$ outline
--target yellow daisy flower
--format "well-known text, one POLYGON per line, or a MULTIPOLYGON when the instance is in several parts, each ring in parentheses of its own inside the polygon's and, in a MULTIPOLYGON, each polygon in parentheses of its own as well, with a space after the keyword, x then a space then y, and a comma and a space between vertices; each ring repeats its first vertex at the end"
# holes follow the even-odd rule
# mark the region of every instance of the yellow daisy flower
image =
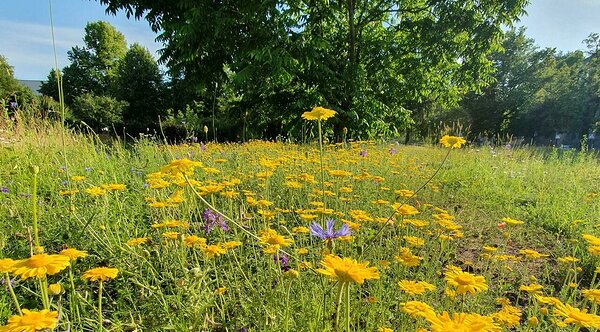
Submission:
POLYGON ((44 278, 48 275, 54 275, 67 268, 70 264, 70 258, 66 256, 52 254, 52 255, 41 253, 42 254, 37 254, 27 259, 16 261, 12 268, 13 269, 12 274, 16 276, 20 276, 23 281, 31 277, 44 278))
POLYGON ((117 268, 101 267, 97 267, 86 271, 81 278, 90 281, 105 281, 116 278, 118 274, 119 270, 117 268))
POLYGON ((365 280, 378 279, 380 277, 376 267, 368 267, 369 262, 359 263, 355 260, 350 258, 344 258, 332 255, 327 255, 320 263, 325 269, 316 269, 317 272, 327 276, 342 283, 354 282, 359 284, 363 284, 365 280))
POLYGON ((0 325, 0 331, 15 332, 32 332, 48 330, 53 330, 56 328, 58 320, 58 311, 50 311, 45 309, 40 311, 29 310, 27 309, 22 309, 22 315, 15 315, 9 318, 6 326, 2 327, 0 325))
POLYGON ((454 149, 455 148, 459 148, 467 142, 464 138, 455 136, 445 135, 439 141, 440 144, 445 147, 454 149))
POLYGON ((83 251, 72 248, 68 248, 61 251, 59 254, 67 257, 71 260, 69 261, 74 261, 78 258, 83 258, 88 256, 88 255, 87 251, 83 251))
POLYGON ((408 294, 413 295, 421 295, 427 291, 431 291, 435 290, 435 286, 429 283, 423 281, 401 280, 398 284, 401 290, 408 294))
POLYGON ((333 110, 322 107, 315 107, 309 112, 305 112, 302 114, 302 118, 306 120, 313 121, 317 121, 326 120, 334 116, 335 116, 336 112, 333 110))
POLYGON ((445 279, 449 285, 455 288, 457 294, 464 294, 469 293, 475 295, 476 293, 486 291, 488 287, 485 280, 485 277, 481 276, 474 275, 468 272, 464 272, 459 268, 455 266, 448 266, 448 270, 445 275, 445 279))

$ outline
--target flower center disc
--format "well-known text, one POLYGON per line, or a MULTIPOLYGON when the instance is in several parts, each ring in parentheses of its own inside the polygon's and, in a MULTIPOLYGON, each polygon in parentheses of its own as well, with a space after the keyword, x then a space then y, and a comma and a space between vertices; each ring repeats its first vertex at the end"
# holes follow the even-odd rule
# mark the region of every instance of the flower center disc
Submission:
POLYGON ((460 284, 463 285, 471 284, 473 280, 473 277, 469 275, 464 274, 462 275, 457 276, 455 280, 460 284))
POLYGON ((31 257, 28 261, 28 266, 33 268, 37 268, 42 267, 47 265, 47 259, 46 255, 42 254, 38 255, 35 255, 31 257))

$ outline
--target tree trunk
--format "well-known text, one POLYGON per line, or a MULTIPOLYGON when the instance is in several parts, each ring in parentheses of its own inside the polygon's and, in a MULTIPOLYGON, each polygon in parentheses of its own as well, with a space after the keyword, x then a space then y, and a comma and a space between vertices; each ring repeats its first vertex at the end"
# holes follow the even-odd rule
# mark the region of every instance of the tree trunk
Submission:
POLYGON ((355 24, 354 20, 355 12, 356 0, 347 0, 348 12, 348 23, 349 27, 348 46, 348 59, 351 66, 354 66, 356 58, 355 59, 356 47, 356 37, 355 24))

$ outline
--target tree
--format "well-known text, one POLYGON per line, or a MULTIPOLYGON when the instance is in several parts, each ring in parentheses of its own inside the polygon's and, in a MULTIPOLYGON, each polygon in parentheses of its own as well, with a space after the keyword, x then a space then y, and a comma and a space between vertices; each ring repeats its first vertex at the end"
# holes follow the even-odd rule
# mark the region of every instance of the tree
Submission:
POLYGON ((123 58, 119 63, 116 71, 114 96, 118 99, 128 102, 129 105, 123 113, 123 121, 130 127, 137 130, 142 130, 147 127, 154 127, 154 124, 158 122, 158 116, 164 114, 162 96, 164 92, 162 78, 160 71, 156 62, 148 50, 135 42, 129 49, 123 58))
MULTIPOLYGON (((161 73, 156 62, 148 51, 139 44, 133 44, 128 51, 124 36, 108 23, 100 21, 86 24, 83 47, 73 47, 68 53, 70 64, 62 70, 63 89, 66 103, 72 107, 75 118, 83 121, 95 128, 118 124, 123 124, 133 131, 154 127, 159 114, 162 114, 164 90, 161 73)), ((43 94, 58 99, 58 94, 56 74, 53 69, 41 89, 43 94)))
POLYGON ((57 79, 56 70, 52 69, 48 75, 46 81, 42 82, 41 86, 39 91, 42 95, 50 97, 55 100, 59 101, 59 95, 57 79))
MULTIPOLYGON (((511 30, 506 33, 502 44, 502 48, 489 56, 494 65, 493 82, 479 92, 473 91, 468 93, 461 102, 461 106, 466 110, 470 117, 473 132, 477 134, 495 135, 501 133, 523 133, 523 129, 530 128, 530 124, 524 125, 525 119, 534 107, 538 106, 541 95, 541 91, 549 79, 547 70, 551 66, 555 55, 552 49, 538 50, 534 43, 534 40, 526 37, 524 27, 517 30, 511 30)), ((529 137, 533 131, 526 133, 529 137)))
POLYGON ((14 102, 18 105, 26 105, 36 98, 30 88, 28 88, 20 84, 14 77, 13 67, 9 65, 5 57, 0 54, 0 101, 2 104, 0 107, 3 107, 10 102, 14 102))
POLYGON ((588 58, 586 59, 587 67, 585 78, 586 94, 586 105, 587 111, 582 120, 581 134, 586 134, 593 130, 597 132, 599 123, 600 99, 600 34, 596 33, 592 33, 582 42, 586 45, 588 58))
MULTIPOLYGON (((69 65, 62 69, 63 83, 63 89, 66 103, 71 105, 75 97, 87 93, 92 93, 96 95, 109 95, 111 87, 111 83, 114 78, 117 64, 123 57, 127 49, 127 45, 123 35, 107 22, 99 21, 88 23, 85 28, 84 47, 74 46, 68 53, 69 65)), ((42 85, 41 91, 50 96, 58 96, 57 88, 54 70, 52 70, 46 83, 42 85)))
POLYGON ((560 142, 568 144, 578 144, 582 137, 595 129, 596 116, 600 105, 600 83, 598 45, 600 37, 592 33, 584 42, 588 47, 587 55, 581 51, 570 52, 565 54, 558 53, 553 49, 538 50, 533 40, 525 37, 525 29, 512 30, 507 33, 503 45, 503 50, 492 55, 495 69, 494 82, 479 93, 469 93, 460 104, 469 113, 473 131, 490 135, 509 134, 529 138, 543 144, 556 143, 555 134, 563 134, 560 142))
POLYGON ((577 51, 564 54, 557 54, 545 69, 543 74, 547 77, 546 81, 541 90, 536 95, 538 102, 529 113, 524 116, 518 123, 515 133, 519 135, 530 136, 534 132, 541 138, 545 138, 549 141, 553 140, 556 133, 563 133, 570 134, 572 140, 579 142, 582 134, 587 134, 587 130, 583 130, 583 122, 588 111, 586 85, 586 60, 583 51, 577 51))
POLYGON ((238 102, 228 109, 240 117, 253 111, 252 119, 266 119, 277 127, 289 129, 299 126, 298 113, 318 104, 336 109, 340 114, 334 121, 339 132, 345 125, 367 133, 372 125, 390 128, 407 124, 407 109, 419 113, 432 103, 455 104, 466 91, 483 87, 488 83, 493 67, 487 56, 500 46, 503 25, 510 25, 522 12, 527 0, 499 1, 411 0, 407 1, 387 0, 315 0, 269 1, 265 0, 219 1, 100 0, 113 13, 123 9, 128 16, 145 17, 165 44, 161 58, 173 72, 181 73, 187 82, 203 92, 206 103, 225 90, 225 85, 233 85, 233 92, 238 102))

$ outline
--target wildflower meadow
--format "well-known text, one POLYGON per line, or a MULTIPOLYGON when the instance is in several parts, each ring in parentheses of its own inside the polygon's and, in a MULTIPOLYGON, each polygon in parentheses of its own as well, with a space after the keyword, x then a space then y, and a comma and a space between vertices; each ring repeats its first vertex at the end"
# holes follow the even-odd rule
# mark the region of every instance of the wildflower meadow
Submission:
POLYGON ((107 142, 92 134, 76 133, 49 122, 25 120, 0 125, 0 332, 67 331, 557 331, 594 331, 599 329, 600 274, 600 205, 598 196, 600 165, 593 152, 508 146, 478 147, 449 132, 420 145, 403 145, 391 140, 330 142, 323 136, 335 111, 319 107, 298 115, 314 133, 315 139, 304 144, 263 141, 240 143, 203 142, 167 145, 160 136, 141 138, 132 143, 116 139, 107 142))

